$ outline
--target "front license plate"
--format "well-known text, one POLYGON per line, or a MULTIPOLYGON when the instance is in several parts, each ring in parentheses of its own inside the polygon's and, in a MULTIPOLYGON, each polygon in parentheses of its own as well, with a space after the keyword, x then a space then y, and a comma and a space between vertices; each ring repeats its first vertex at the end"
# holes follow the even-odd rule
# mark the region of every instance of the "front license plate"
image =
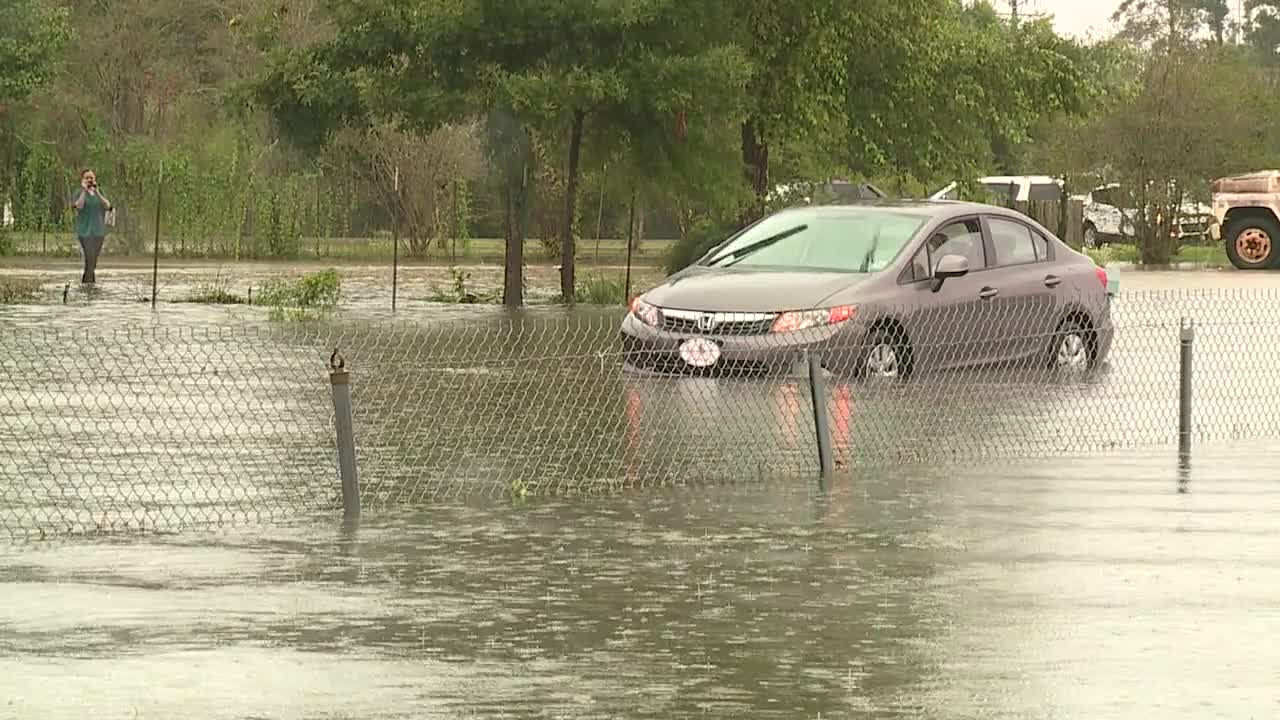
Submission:
POLYGON ((710 367, 718 361, 721 355, 721 349, 719 345, 712 341, 702 338, 691 338, 682 343, 679 350, 681 358, 690 366, 700 368, 710 367))

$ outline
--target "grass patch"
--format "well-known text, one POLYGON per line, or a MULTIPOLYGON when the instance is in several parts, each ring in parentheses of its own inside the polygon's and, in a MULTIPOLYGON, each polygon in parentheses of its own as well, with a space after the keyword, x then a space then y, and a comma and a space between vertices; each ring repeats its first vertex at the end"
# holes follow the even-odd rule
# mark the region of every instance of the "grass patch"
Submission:
POLYGON ((247 304, 247 299, 231 291, 229 281, 223 277, 220 270, 211 282, 203 282, 196 285, 185 299, 177 301, 186 303, 224 305, 247 304))
MULTIPOLYGON (((1224 249, 1218 244, 1207 246, 1187 246, 1182 248, 1174 259, 1174 263, 1186 263, 1204 267, 1225 267, 1229 265, 1224 249)), ((1083 251, 1100 267, 1112 263, 1124 263, 1140 265, 1140 256, 1138 248, 1133 245, 1117 245, 1113 244, 1083 251)))
POLYGON ((32 302, 38 299, 41 293, 41 283, 38 279, 22 277, 0 277, 0 304, 16 304, 32 302))
POLYGON ((1083 251, 1101 268, 1113 263, 1138 263, 1139 259, 1138 249, 1131 245, 1108 245, 1094 248, 1087 248, 1083 251))
POLYGON ((472 274, 451 266, 449 270, 451 276, 450 285, 447 290, 435 289, 429 299, 433 302, 456 304, 471 304, 492 303, 498 301, 498 296, 492 293, 480 293, 474 292, 467 286, 472 274))
POLYGON ((1205 246, 1191 246, 1182 248, 1177 258, 1178 262, 1192 263, 1200 266, 1211 267, 1226 267, 1230 265, 1225 249, 1220 242, 1213 245, 1205 246))
POLYGON ((331 268, 323 271, 306 274, 298 278, 273 280, 263 285, 254 303, 270 307, 270 317, 274 320, 306 320, 324 317, 336 308, 341 296, 341 277, 337 270, 331 268))
POLYGON ((575 301, 581 304, 604 305, 626 305, 624 280, 618 277, 596 274, 588 274, 581 282, 575 291, 575 301))

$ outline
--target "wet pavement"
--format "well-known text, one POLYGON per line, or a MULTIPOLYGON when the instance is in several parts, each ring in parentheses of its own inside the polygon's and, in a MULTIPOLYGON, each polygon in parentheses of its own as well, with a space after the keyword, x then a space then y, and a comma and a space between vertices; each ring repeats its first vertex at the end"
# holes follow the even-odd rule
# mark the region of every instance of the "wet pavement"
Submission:
POLYGON ((353 533, 327 520, 173 536, 9 546, 0 551, 0 716, 19 718, 471 718, 755 717, 798 718, 1130 718, 1273 717, 1279 709, 1280 651, 1269 638, 1280 614, 1272 596, 1280 575, 1280 536, 1272 531, 1280 499, 1272 468, 1279 456, 1249 446, 1200 452, 1185 476, 1166 452, 847 477, 822 486, 812 480, 745 480, 724 486, 515 501, 442 502, 369 514, 353 533))

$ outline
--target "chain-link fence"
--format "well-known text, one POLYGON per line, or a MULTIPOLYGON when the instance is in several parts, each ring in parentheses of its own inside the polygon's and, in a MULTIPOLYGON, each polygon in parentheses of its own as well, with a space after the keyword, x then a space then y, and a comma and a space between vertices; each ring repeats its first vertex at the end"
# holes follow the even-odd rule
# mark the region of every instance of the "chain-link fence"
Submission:
POLYGON ((327 362, 336 347, 351 371, 357 463, 366 508, 476 492, 534 494, 818 474, 819 453, 808 356, 820 363, 831 452, 837 472, 863 463, 946 462, 1098 451, 1178 442, 1181 322, 1195 321, 1191 435, 1196 442, 1280 437, 1279 294, 1265 291, 1126 293, 1104 306, 1014 298, 995 304, 959 304, 898 316, 889 308, 834 308, 798 314, 695 315, 637 306, 632 312, 557 308, 513 314, 494 309, 440 321, 285 323, 213 328, 164 327, 110 331, 0 329, 0 525, 15 535, 175 528, 194 523, 281 518, 340 508, 341 497, 327 362))

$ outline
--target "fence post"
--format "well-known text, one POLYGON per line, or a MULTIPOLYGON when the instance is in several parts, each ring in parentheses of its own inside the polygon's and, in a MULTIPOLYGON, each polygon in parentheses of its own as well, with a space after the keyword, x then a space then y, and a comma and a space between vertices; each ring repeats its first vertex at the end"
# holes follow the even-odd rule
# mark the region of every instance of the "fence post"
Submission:
POLYGON ((827 395, 823 370, 820 359, 816 353, 806 352, 810 393, 813 410, 820 472, 823 477, 830 475, 833 469, 833 459, 827 403, 827 395))
POLYGON ((396 311, 398 284, 398 233, 400 218, 400 203, 401 199, 399 185, 399 170, 398 165, 395 167, 393 184, 395 199, 393 203, 392 216, 393 267, 391 308, 393 313, 396 311))
POLYGON ((160 250, 161 211, 163 194, 164 178, 164 161, 161 157, 159 168, 159 179, 157 186, 153 256, 153 269, 152 280, 151 305, 153 311, 156 306, 158 283, 158 266, 160 250))
POLYGON ((1180 327, 1179 402, 1179 455, 1182 460, 1190 458, 1191 448, 1192 420, 1192 377, 1194 334, 1194 322, 1184 318, 1180 327))
POLYGON ((329 363, 335 416, 335 423, 344 512, 344 520, 349 521, 358 519, 360 512, 360 494, 357 473, 352 415, 352 407, 350 387, 350 373, 345 368, 345 361, 335 347, 329 363))

